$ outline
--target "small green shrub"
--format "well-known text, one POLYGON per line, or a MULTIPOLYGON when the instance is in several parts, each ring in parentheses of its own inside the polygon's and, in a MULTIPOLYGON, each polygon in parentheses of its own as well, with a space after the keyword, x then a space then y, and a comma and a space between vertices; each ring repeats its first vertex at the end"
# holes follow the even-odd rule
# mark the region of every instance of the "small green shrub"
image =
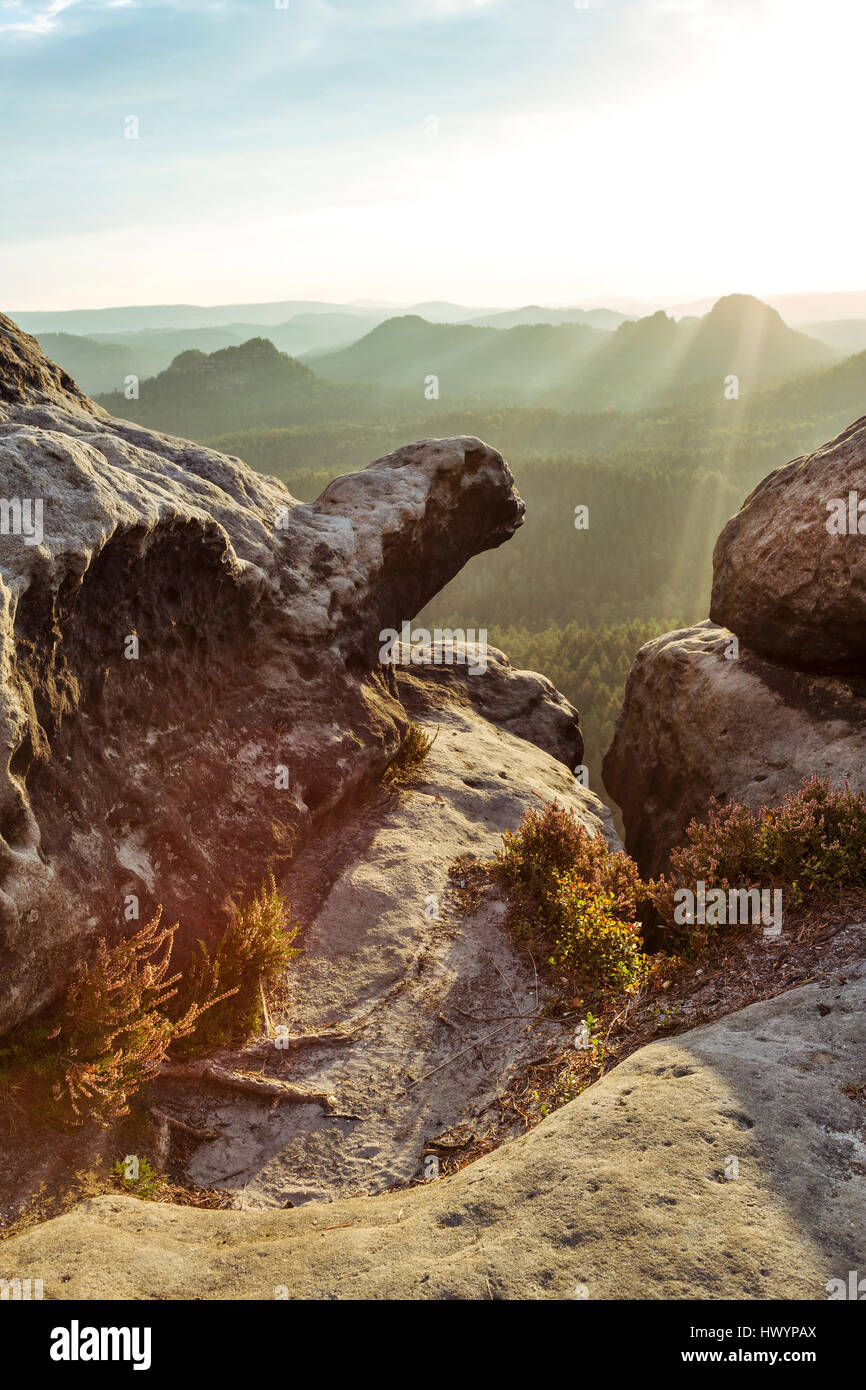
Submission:
POLYGON ((600 893, 590 884, 572 874, 560 879, 555 904, 558 916, 551 964, 565 976, 574 990, 585 990, 588 994, 615 995, 633 990, 647 978, 649 964, 636 923, 618 920, 614 892, 600 893))
POLYGON ((394 786, 408 786, 415 780, 435 741, 439 731, 438 727, 432 738, 427 735, 421 726, 414 722, 410 722, 403 736, 400 747, 384 775, 384 780, 394 786))
POLYGON ((149 1200, 157 1196, 166 1185, 165 1177, 144 1157, 130 1156, 116 1161, 111 1170, 111 1176, 117 1186, 123 1190, 131 1193, 143 1200, 149 1200))
POLYGON ((526 812, 517 831, 503 834, 503 847, 495 857, 511 886, 513 909, 512 921, 517 930, 531 934, 541 941, 547 932, 554 932, 560 917, 560 908, 557 902, 561 877, 573 875, 589 885, 595 894, 611 895, 617 917, 633 921, 644 890, 634 861, 624 853, 611 853, 602 835, 591 835, 572 813, 553 801, 540 810, 531 809, 526 812))
POLYGON ((526 812, 516 832, 503 834, 503 847, 495 858, 508 883, 511 901, 510 922, 514 934, 542 953, 571 987, 602 995, 634 988, 645 976, 646 958, 643 953, 641 936, 634 923, 643 888, 635 863, 624 853, 611 853, 602 835, 591 835, 569 811, 555 802, 526 812))
POLYGON ((201 1208, 211 1210, 228 1209, 232 1204, 232 1197, 229 1191, 198 1188, 191 1184, 181 1185, 172 1181, 145 1157, 131 1154, 116 1161, 109 1173, 111 1185, 142 1200, 201 1208))

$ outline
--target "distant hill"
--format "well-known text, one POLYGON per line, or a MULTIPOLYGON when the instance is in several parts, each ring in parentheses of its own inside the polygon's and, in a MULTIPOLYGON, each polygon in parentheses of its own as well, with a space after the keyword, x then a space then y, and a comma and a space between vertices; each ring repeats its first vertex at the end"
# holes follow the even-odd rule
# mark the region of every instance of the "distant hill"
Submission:
POLYGON ((709 401, 713 395, 723 400, 726 378, 737 376, 741 397, 767 385, 837 361, 839 352, 789 328, 774 309, 749 296, 735 295, 720 299, 705 316, 675 321, 662 312, 620 327, 589 365, 582 378, 558 394, 559 403, 572 409, 586 409, 605 404, 619 408, 636 409, 659 405, 709 401))
MULTIPOLYGON (((422 303, 408 305, 402 311, 404 315, 416 315, 436 323, 457 323, 475 320, 478 316, 497 312, 497 310, 466 306, 446 301, 430 301, 422 303)), ((394 316, 393 310, 391 314, 381 316, 382 318, 394 316)))
POLYGON ((311 369, 276 348, 271 341, 260 337, 207 355, 195 349, 180 353, 166 370, 141 383, 139 400, 127 400, 122 393, 102 394, 98 401, 112 413, 162 431, 199 439, 234 431, 365 418, 389 403, 387 393, 366 386, 362 390, 319 379, 311 369))
POLYGON ((841 319, 818 322, 804 325, 803 329, 808 335, 828 344, 852 352, 859 352, 866 349, 866 318, 859 319, 841 319))
POLYGON ((330 313, 307 313, 295 316, 285 322, 268 329, 265 335, 281 350, 296 356, 306 352, 334 350, 356 341, 374 329, 385 317, 381 314, 360 315, 334 312, 330 313))
POLYGON ((497 390, 528 401, 551 387, 567 372, 575 371, 608 335, 582 324, 548 325, 523 325, 504 330, 458 324, 434 324, 415 315, 389 319, 361 340, 342 351, 319 355, 315 364, 317 372, 333 380, 374 383, 415 390, 421 397, 427 376, 438 376, 440 397, 468 396, 497 390))
POLYGON ((90 396, 121 389, 127 375, 142 375, 142 360, 131 348, 115 343, 105 343, 77 335, 62 333, 40 333, 37 338, 45 354, 70 374, 81 388, 90 396))
MULTIPOLYGON (((787 323, 808 332, 808 325, 815 322, 866 317, 866 291, 841 291, 837 292, 814 292, 783 294, 768 294, 761 296, 761 301, 778 311, 787 323)), ((683 315, 701 315, 707 312, 714 302, 712 298, 708 298, 670 306, 667 311, 677 318, 683 315)))
POLYGON ((399 313, 416 313, 435 322, 458 322, 498 311, 481 306, 465 306, 443 301, 433 301, 419 305, 386 305, 371 301, 347 303, 321 301, 289 300, 283 301, 202 306, 181 304, 165 305, 121 306, 108 308, 50 311, 3 310, 26 331, 37 336, 43 333, 66 333, 89 336, 126 334, 147 331, 236 327, 272 328, 300 318, 307 319, 311 316, 339 316, 345 319, 356 318, 364 324, 360 332, 367 332, 373 324, 399 313))
POLYGON ((807 374, 759 392, 749 403, 745 418, 750 425, 760 425, 769 422, 799 421, 811 428, 808 447, 815 448, 827 437, 842 430, 866 413, 866 350, 823 370, 807 374))
POLYGON ((305 351, 326 350, 344 346, 367 334, 381 321, 380 316, 310 312, 294 316, 285 322, 273 326, 261 323, 233 323, 218 327, 161 331, 141 330, 135 333, 99 336, 100 341, 111 341, 133 351, 144 368, 142 375, 154 375, 167 367, 180 352, 193 348, 208 353, 230 346, 236 346, 257 337, 268 338, 279 350, 296 356, 305 351))
POLYGON ((329 350, 347 345, 369 332, 381 320, 374 316, 363 317, 350 314, 306 313, 275 326, 238 323, 219 327, 163 330, 144 329, 129 333, 100 333, 89 336, 67 333, 38 333, 38 340, 49 357, 65 369, 89 395, 95 395, 120 390, 129 373, 145 379, 164 371, 181 352, 195 350, 208 354, 230 346, 237 346, 256 337, 266 337, 280 350, 297 357, 301 352, 329 350))
POLYGON ((585 310, 573 308, 549 308, 533 305, 512 310, 495 312, 469 320, 473 326, 490 327, 505 329, 520 325, 577 323, 605 330, 612 331, 631 316, 604 308, 585 310))
POLYGON ((151 305, 56 311, 4 311, 26 332, 36 335, 49 332, 62 332, 86 335, 127 333, 145 330, 161 330, 218 327, 242 323, 269 326, 283 323, 299 314, 337 312, 361 318, 385 318, 391 310, 384 308, 379 313, 375 307, 317 301, 290 300, 274 302, 206 306, 184 305, 151 305))
POLYGON ((490 393, 523 401, 537 401, 567 411, 634 409, 691 399, 700 382, 705 398, 712 392, 723 393, 726 376, 738 375, 742 395, 764 384, 830 364, 839 357, 839 351, 788 328, 775 310, 746 295, 722 298, 705 317, 677 322, 662 311, 634 322, 625 321, 612 333, 582 324, 523 325, 507 328, 431 324, 417 317, 391 318, 345 350, 316 356, 316 372, 335 380, 386 384, 421 391, 426 377, 437 375, 441 397, 490 393))

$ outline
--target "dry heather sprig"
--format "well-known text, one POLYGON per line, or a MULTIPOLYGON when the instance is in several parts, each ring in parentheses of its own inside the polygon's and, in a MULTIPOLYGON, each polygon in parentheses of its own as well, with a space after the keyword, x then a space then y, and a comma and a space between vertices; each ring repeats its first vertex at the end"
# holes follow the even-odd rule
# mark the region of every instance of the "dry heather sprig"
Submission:
POLYGON ((258 1023, 264 1000, 263 983, 274 978, 299 951, 291 945, 301 928, 271 876, 251 901, 234 916, 212 954, 203 942, 185 970, 170 973, 177 924, 163 927, 161 907, 140 931, 112 946, 100 938, 92 961, 79 963, 63 996, 42 1018, 28 1022, 0 1041, 0 1091, 11 1103, 26 1095, 26 1108, 34 1117, 77 1127, 90 1120, 104 1126, 128 1112, 130 1097, 159 1073, 171 1048, 198 1033, 205 1013, 207 1026, 195 1040, 197 1054, 246 1038, 258 1023))
POLYGON ((166 1011, 167 1002, 176 995, 181 973, 168 974, 177 926, 161 927, 162 907, 141 931, 111 947, 101 938, 92 962, 79 964, 64 998, 54 1029, 47 1035, 59 1045, 61 1073, 51 1086, 52 1101, 71 1123, 81 1123, 89 1116, 103 1123, 127 1113, 130 1096, 158 1072, 173 1041, 191 1034, 202 1015, 232 991, 210 991, 191 1001, 179 1016, 172 1018, 166 1011))
POLYGON ((213 1005, 233 995, 232 1001, 215 1008, 196 1035, 192 1045, 182 1049, 185 1055, 199 1055, 215 1048, 240 1041, 252 1034, 261 1022, 264 996, 263 984, 276 979, 301 951, 292 945, 301 928, 300 923, 293 917, 291 907, 277 887, 274 877, 270 875, 252 899, 234 915, 215 950, 210 951, 204 941, 199 940, 196 952, 184 973, 181 1003, 203 997, 212 997, 213 1005))

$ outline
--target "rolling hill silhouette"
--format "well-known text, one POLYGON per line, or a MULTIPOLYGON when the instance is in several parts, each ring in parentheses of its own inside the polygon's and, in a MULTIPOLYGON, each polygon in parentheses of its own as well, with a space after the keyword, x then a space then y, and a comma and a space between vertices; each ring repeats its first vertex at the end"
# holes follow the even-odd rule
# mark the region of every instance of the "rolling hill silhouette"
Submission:
POLYGON ((504 329, 434 324, 413 316, 388 320, 345 350, 317 355, 316 371, 332 380, 379 383, 421 391, 427 377, 438 376, 440 395, 448 397, 498 392, 511 399, 533 400, 567 410, 636 409, 688 399, 697 383, 706 383, 708 392, 723 394, 725 379, 736 374, 742 392, 832 363, 840 352, 789 328, 775 311, 751 296, 733 295, 720 300, 704 318, 676 321, 661 311, 608 332, 582 324, 522 325, 504 329))

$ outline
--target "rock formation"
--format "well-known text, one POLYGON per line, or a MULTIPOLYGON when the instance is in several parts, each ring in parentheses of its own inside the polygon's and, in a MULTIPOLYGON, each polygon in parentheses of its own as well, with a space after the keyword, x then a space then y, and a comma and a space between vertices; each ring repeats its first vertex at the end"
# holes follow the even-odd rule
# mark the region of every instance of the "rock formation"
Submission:
POLYGON ((866 536, 857 529, 859 489, 866 491, 866 420, 860 420, 823 448, 772 473, 752 493, 720 535, 715 550, 711 621, 655 639, 640 651, 631 672, 613 743, 603 763, 605 784, 622 809, 627 845, 645 874, 657 873, 683 838, 690 818, 704 816, 711 797, 756 806, 775 803, 812 773, 866 792, 866 536), (845 530, 828 530, 828 525, 845 517, 845 530))
POLYGON ((531 1132, 447 1178, 405 1191, 280 1211, 207 1212, 137 1201, 121 1195, 100 1197, 0 1245, 0 1276, 43 1279, 45 1299, 274 1299, 666 1299, 827 1300, 829 1283, 862 1268, 862 1108, 841 1089, 863 1058, 862 1014, 866 999, 866 971, 849 967, 846 978, 811 984, 742 1010, 715 1024, 645 1046, 531 1132))
POLYGON ((720 535, 714 552, 714 578, 710 611, 711 620, 736 632, 744 643, 767 658, 802 669, 866 676, 866 419, 859 420, 827 445, 771 473, 751 494, 720 535))
MULTIPOLYGON (((188 935, 215 931, 223 914, 270 869, 284 870, 317 817, 383 772, 408 724, 391 670, 379 662, 379 632, 411 618, 474 554, 506 541, 522 522, 524 507, 502 456, 475 438, 427 441, 402 448, 359 473, 337 478, 311 506, 296 502, 281 483, 258 475, 240 461, 110 418, 7 319, 0 317, 0 612, 0 742, 4 750, 0 792, 0 1032, 44 1003, 97 934, 113 935, 160 902, 188 935)), ((572 728, 568 756, 580 751, 576 714, 559 702, 557 718, 572 728)), ((501 663, 487 684, 499 689, 508 665, 501 663)))
MULTIPOLYGON (((527 807, 556 798, 616 847, 610 814, 572 775, 584 754, 576 710, 542 676, 513 670, 503 653, 457 642, 442 665, 420 638, 382 665, 381 632, 402 627, 473 554, 509 539, 524 515, 502 456, 475 438, 419 442, 331 483, 311 506, 234 459, 107 417, 10 322, 0 318, 0 734, 7 750, 0 787, 0 1032, 47 1000, 98 935, 123 932, 133 898, 144 916, 158 900, 194 934, 204 934, 270 868, 288 885, 306 931, 290 997, 280 1003, 294 1049, 280 1054, 271 1035, 248 1044, 262 1072, 226 1095, 212 1073, 162 1075, 160 1102, 195 1144, 185 1162, 193 1182, 235 1191, 259 1210, 202 1210, 106 1195, 0 1243, 0 1280, 42 1279, 46 1299, 141 1298, 821 1298, 862 1261, 862 1108, 850 1081, 862 1076, 863 922, 838 927, 837 970, 714 1023, 640 1048, 541 1124, 508 1144, 508 1086, 569 1046, 575 1014, 548 1009, 554 989, 523 944, 503 928, 506 905, 495 883, 475 897, 460 855, 488 859, 527 807), (410 795, 380 784, 410 719, 436 739, 410 795), (430 1155, 501 1145, 450 1177, 418 1184, 430 1155), (289 1106, 258 1093, 282 1074, 300 1083, 289 1106)), ((811 597, 774 575, 763 635, 757 592, 739 588, 733 555, 750 554, 749 516, 777 525, 755 492, 719 544, 715 603, 751 638, 732 656, 733 631, 709 623, 650 642, 637 657, 606 771, 642 867, 656 868, 712 794, 761 802, 817 770, 863 787, 865 683, 852 673, 861 636, 838 584, 821 658, 794 666, 769 630, 790 603, 805 631, 818 623, 811 597)), ((27 1192, 51 1186, 67 1159, 50 1146, 5 1156, 4 1171, 26 1169, 27 1192)), ((857 560, 846 559, 856 595, 857 560)))

